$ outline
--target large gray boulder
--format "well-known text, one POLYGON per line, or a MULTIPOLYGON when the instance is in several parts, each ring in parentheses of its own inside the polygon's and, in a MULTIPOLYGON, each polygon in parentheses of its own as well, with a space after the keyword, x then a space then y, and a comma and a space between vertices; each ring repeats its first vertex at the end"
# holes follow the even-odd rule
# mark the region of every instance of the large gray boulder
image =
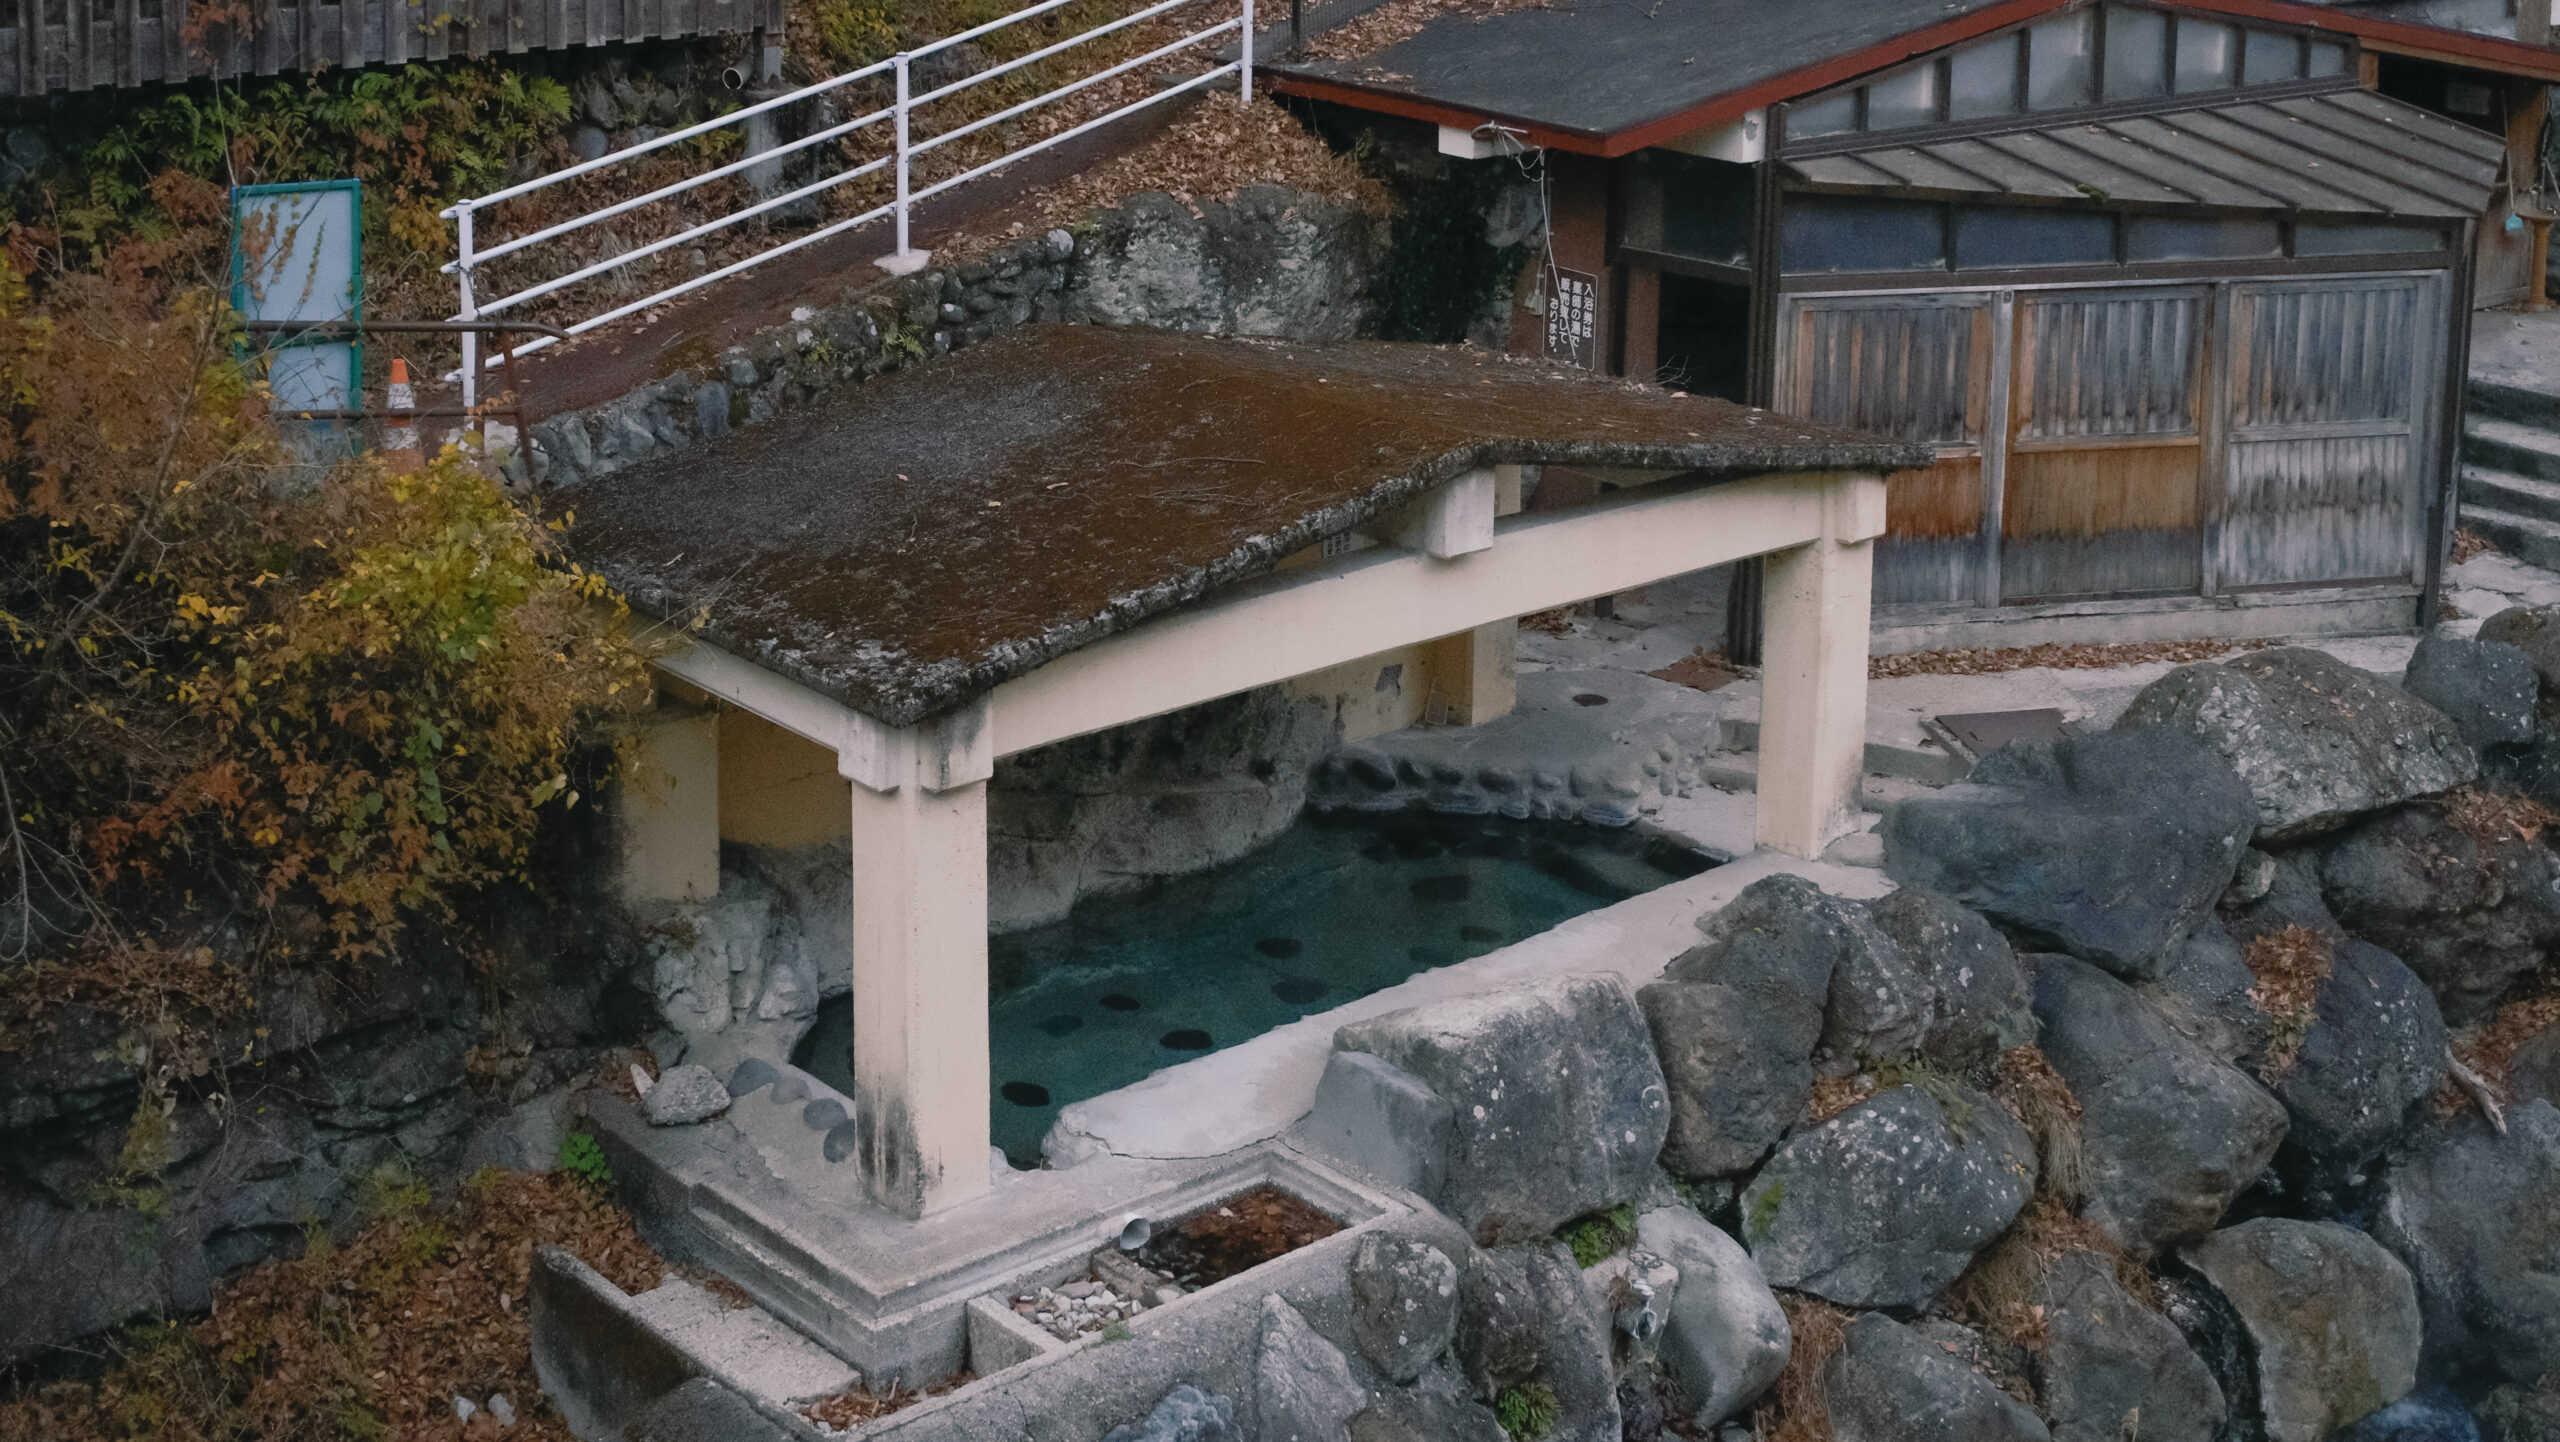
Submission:
POLYGON ((2047 1342, 2035 1361, 2039 1390, 2055 1442, 2122 1442, 2129 1433, 2151 1442, 2212 1442, 2225 1421, 2226 1403, 2209 1369, 2173 1323, 2130 1298, 2117 1283, 2109 1264, 2091 1254, 2072 1252, 2056 1262, 2046 1280, 2047 1342))
POLYGON ((1349 1423, 1351 1442, 1513 1442, 1493 1412, 1473 1396, 1456 1366, 1445 1358, 1428 1366, 1411 1385, 1378 1390, 1367 1409, 1349 1423))
POLYGON ((2209 924, 2199 927, 2178 950, 2171 965, 2157 980, 2137 984, 2134 990, 2180 1033, 2222 1062, 2246 1068, 2256 1067, 2272 1036, 2272 1023, 2250 996, 2258 981, 2245 964, 2240 945, 2224 927, 2209 924))
POLYGON ((1390 1380, 1399 1384, 1412 1383, 1433 1360, 1444 1354, 1454 1337, 1458 1311, 1458 1267, 1444 1252, 1426 1243, 1371 1232, 1358 1243, 1350 1268, 1353 1337, 1363 1355, 1390 1380))
POLYGON ((2426 1349, 2431 1366, 2513 1383, 2533 1384, 2560 1366, 2560 1111, 2546 1100, 2508 1109, 2504 1136, 2475 1121, 2428 1132, 2397 1156, 2384 1174, 2374 1233, 2413 1273, 2425 1319, 2426 1349))
POLYGON ((1679 1384, 1696 1426, 1710 1427, 1747 1409, 1785 1368, 1791 1354, 1791 1332, 1782 1309, 1759 1268, 1740 1244, 1691 1208, 1654 1208, 1638 1216, 1638 1245, 1670 1262, 1679 1272, 1658 1343, 1659 1362, 1679 1384))
POLYGON ((1254 1408, 1257 1424, 1256 1436, 1267 1442, 1349 1442, 1349 1420, 1368 1405, 1368 1390, 1354 1378, 1343 1351, 1314 1331, 1297 1309, 1277 1294, 1266 1294, 1262 1300, 1261 1326, 1254 1372, 1254 1408))
POLYGON ((2181 732, 2155 729, 2079 736, 2052 743, 2013 743, 1983 760, 1968 781, 1892 804, 1880 823, 1888 875, 1905 886, 1930 887, 1987 916, 2021 946, 2076 955, 2129 979, 2158 976, 2175 948, 2222 897, 2257 820, 2256 804, 2226 763, 2181 732))
POLYGON ((2401 682, 2404 689, 2448 716, 2474 751, 2527 745, 2535 739, 2539 678, 2532 658, 2516 647, 2494 639, 2465 639, 2444 630, 2432 630, 2420 639, 2401 682))
POLYGON ((1916 1055, 1933 1019, 1934 988, 1909 966, 1863 905, 1829 895, 1804 878, 1781 874, 1756 881, 1700 926, 1707 939, 1665 968, 1665 981, 1723 983, 1766 1005, 1772 1047, 1790 1051, 1810 1033, 1817 1069, 1842 1074, 1870 1064, 1887 1064, 1916 1055))
POLYGON ((1064 319, 1089 323, 1311 341, 1348 339, 1362 331, 1383 229, 1379 220, 1357 205, 1291 187, 1255 183, 1228 200, 1179 201, 1161 191, 1144 192, 1094 216, 1079 240, 1064 299, 1064 319))
POLYGON ((1642 1013, 1621 981, 1611 974, 1554 977, 1509 990, 1394 1012, 1341 1028, 1336 1047, 1375 1055, 1420 1079, 1453 1105, 1451 1141, 1442 1194, 1433 1200, 1472 1232, 1481 1246, 1540 1238, 1567 1220, 1632 1198, 1652 1179, 1670 1120, 1669 1097, 1642 1013))
POLYGON ((2324 898, 2336 918, 2352 933, 2392 951, 2427 983, 2450 1023, 2464 1024, 2484 1018, 2515 979, 2537 966, 2560 936, 2560 867, 2547 846, 2518 837, 2485 844, 2421 808, 2405 808, 2366 820, 2347 832, 2322 855, 2319 871, 2324 898))
POLYGON ((2178 668, 2142 690, 2118 722, 2120 729, 2170 728, 2192 736, 2226 759, 2247 786, 2258 808, 2257 839, 2275 842, 2333 829, 2367 812, 2453 788, 2478 777, 2478 758, 2450 718, 2395 686, 2317 650, 2282 648, 2178 668))
POLYGON ((2086 964, 2059 956, 2038 959, 2035 1002, 2042 1030, 2039 1048, 2082 1103, 2083 1213, 2124 1245, 2145 1252, 2204 1236, 2215 1226, 2231 1201, 2263 1172, 2287 1133, 2287 1110, 2254 1080, 2182 1035, 2127 986, 2086 964))
POLYGON ((1547 1436, 1555 1442, 1620 1442, 1620 1414, 1616 1400, 1611 1322, 1596 1309, 1568 1252, 1551 1241, 1545 1245, 1478 1250, 1467 1259, 1460 1283, 1460 1314, 1455 1340, 1455 1358, 1479 1400, 1491 1402, 1507 1389, 1537 1382, 1556 1395, 1560 1419, 1547 1436))
POLYGON ((1854 1307, 1916 1308, 1927 1304, 1968 1266, 1977 1251, 2008 1227, 2033 1191, 2039 1163, 2026 1130, 1992 1100, 1959 1087, 1944 1087, 1945 1102, 1916 1085, 1904 1085, 1871 1098, 1821 1126, 1795 1135, 1765 1165, 1741 1198, 1743 1240, 1769 1282, 1854 1307))
POLYGON ((2560 607, 2509 607, 2485 619, 2475 634, 2475 640, 2512 647, 2522 653, 2538 673, 2543 693, 2560 700, 2560 607))
POLYGON ((2403 1397, 2415 1387, 2422 1323, 2410 1271, 2373 1239, 2336 1223, 2260 1218, 2216 1233, 2182 1251, 2185 1259, 2237 1314, 2255 1350, 2260 1416, 2268 1442, 2322 1442, 2333 1432, 2403 1397))
POLYGON ((1145 1419, 1116 1427, 1106 1434, 1102 1442, 1243 1442, 1244 1433, 1234 1420, 1232 1403, 1225 1396, 1206 1392, 1186 1383, 1170 1390, 1145 1419))
POLYGON ((2491 1390, 2475 1410, 2484 1442, 2560 1442, 2560 1391, 2508 1384, 2491 1390))
POLYGON ((1669 1091, 1671 1115, 1661 1164, 1677 1176, 1699 1179, 1743 1173, 1760 1163, 1802 1113, 1814 1076, 1809 1045, 1790 1045, 1791 1028, 1786 1013, 1753 993, 1720 983, 1664 981, 1645 986, 1636 993, 1649 1025, 1669 1091))
POLYGON ((2544 1100, 2560 1107, 2560 1027, 2552 1027, 2529 1037, 2517 1047, 2510 1061, 2508 1072, 2510 1088, 2518 1102, 2544 1100))
POLYGON ((2333 972, 2317 995, 2313 1020, 2294 1065, 2272 1088, 2292 1119, 2285 1151, 2320 1173, 2354 1171, 2405 1131, 2414 1108, 2435 1089, 2447 1071, 2446 1029, 2434 998, 2408 967, 2383 949, 2348 936, 2335 942, 2333 972))
POLYGON ((1852 1323, 1823 1376, 1823 1396, 1830 1412, 1832 1442, 2047 1442, 2051 1435, 2034 1414, 1933 1340, 1878 1313, 1867 1313, 1852 1323))
POLYGON ((1960 1071, 2034 1039, 2036 1027, 2027 981, 2008 939, 1985 918, 1943 894, 1920 886, 1905 886, 1868 906, 1879 929, 1893 942, 1906 965, 1929 986, 1932 998, 1931 1021, 1920 1051, 1924 1061, 1960 1071))

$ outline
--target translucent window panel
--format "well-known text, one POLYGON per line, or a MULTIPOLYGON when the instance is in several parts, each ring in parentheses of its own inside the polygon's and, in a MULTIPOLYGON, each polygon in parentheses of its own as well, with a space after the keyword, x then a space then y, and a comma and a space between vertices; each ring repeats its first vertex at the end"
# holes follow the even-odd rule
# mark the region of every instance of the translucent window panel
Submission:
MULTIPOLYGON (((2303 66, 2301 38, 2293 35, 2250 30, 2246 35, 2243 81, 2251 85, 2277 83, 2301 78, 2303 66)), ((2342 55, 2344 47, 2336 47, 2342 55)))
POLYGON ((2282 253, 2280 228, 2274 219, 2196 219, 2139 215, 2127 217, 2125 252, 2128 262, 2199 260, 2276 257, 2282 253))
POLYGON ((2345 74, 2349 67, 2350 47, 2344 42, 2315 39, 2308 46, 2308 69, 2311 77, 2322 78, 2345 74))
POLYGON ((1948 118, 1957 121, 2010 114, 2018 109, 2020 35, 2014 34, 1955 52, 1949 57, 1948 118))
POLYGON ((2301 223, 2295 228, 2295 254, 2305 256, 2315 256, 2437 251, 2446 247, 2444 231, 2420 225, 2376 223, 2301 223))
POLYGON ((1935 123, 1939 118, 1939 71, 1936 63, 1926 63, 1900 74, 1876 80, 1867 87, 1867 129, 1872 131, 1935 123))
POLYGON ((2175 89, 2182 94, 2228 88, 2236 83, 2240 46, 2237 28, 2188 17, 2178 20, 2175 42, 2175 89))
POLYGON ((2159 12, 2110 6, 2106 12, 2103 99, 2113 102, 2161 96, 2168 92, 2167 53, 2167 17, 2159 12))
POLYGON ((1954 216, 1954 263, 1958 269, 2010 268, 2055 265, 2102 265, 2114 262, 2114 218, 2111 214, 2066 210, 1958 207, 1954 216))
POLYGON ((1944 215, 1942 206, 1919 202, 1802 195, 1788 197, 1781 220, 1781 269, 1787 273, 1932 270, 1945 267, 1944 215))
POLYGON ((1807 138, 1853 132, 1857 129, 1857 92, 1852 89, 1827 98, 1800 104, 1789 110, 1785 129, 1790 138, 1807 138))
POLYGON ((2048 110, 2089 104, 2095 97, 2093 65, 2095 48, 2094 12, 2086 10, 2044 21, 2027 30, 2029 55, 2027 102, 2029 110, 2048 110))

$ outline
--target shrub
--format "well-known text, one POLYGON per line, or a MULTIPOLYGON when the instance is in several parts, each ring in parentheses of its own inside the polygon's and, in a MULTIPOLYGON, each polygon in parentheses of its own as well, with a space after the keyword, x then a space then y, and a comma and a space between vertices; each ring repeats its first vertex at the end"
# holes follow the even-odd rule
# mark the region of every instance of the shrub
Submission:
POLYGON ((1531 1382, 1502 1390, 1495 1398, 1493 1409, 1498 1422, 1515 1442, 1536 1442, 1554 1428, 1561 1415, 1560 1402, 1553 1390, 1543 1383, 1531 1382))
POLYGON ((14 272, 0 279, 0 671, 0 962, 34 963, 0 974, 0 1032, 53 1002, 82 998, 147 1009, 175 992, 204 1005, 237 1000, 237 962, 262 955, 378 956, 411 917, 462 920, 461 902, 490 885, 519 878, 541 815, 575 804, 568 758, 598 713, 645 693, 645 668, 603 583, 560 557, 553 536, 452 449, 405 476, 366 458, 291 468, 237 349, 238 324, 211 287, 153 283, 168 251, 129 251, 106 275, 56 274, 40 307, 14 272))

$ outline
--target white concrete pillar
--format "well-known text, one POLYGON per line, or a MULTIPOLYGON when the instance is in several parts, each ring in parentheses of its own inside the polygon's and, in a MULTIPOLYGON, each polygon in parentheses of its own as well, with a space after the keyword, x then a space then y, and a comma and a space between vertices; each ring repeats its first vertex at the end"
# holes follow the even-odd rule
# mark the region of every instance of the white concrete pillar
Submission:
POLYGON ((861 1168, 872 1200, 911 1219, 936 1214, 986 1193, 990 1184, 986 785, 994 760, 984 702, 957 716, 916 728, 868 728, 839 752, 839 768, 851 782, 853 1067, 861 1168))
POLYGON ((1433 642, 1429 666, 1435 690, 1448 699, 1449 713, 1439 724, 1473 726, 1511 713, 1517 702, 1516 646, 1517 620, 1506 618, 1433 642))
POLYGON ((1844 477, 1828 481, 1824 537, 1809 544, 1767 553, 1764 574, 1763 691, 1757 793, 1757 841, 1765 848, 1808 859, 1818 857, 1830 842, 1855 829, 1864 750, 1873 541, 1884 529, 1885 490, 1880 478, 1844 477))
POLYGON ((621 783, 616 837, 619 851, 617 871, 624 898, 635 903, 702 901, 716 896, 719 886, 719 737, 717 709, 661 696, 655 710, 635 727, 637 745, 621 783))

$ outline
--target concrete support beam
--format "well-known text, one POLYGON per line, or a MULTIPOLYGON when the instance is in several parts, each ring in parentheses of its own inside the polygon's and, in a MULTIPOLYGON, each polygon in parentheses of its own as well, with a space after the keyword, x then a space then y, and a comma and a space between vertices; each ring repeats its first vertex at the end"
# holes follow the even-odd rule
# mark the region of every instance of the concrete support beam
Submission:
POLYGON ((1447 701, 1447 714, 1430 718, 1437 724, 1474 726, 1507 714, 1516 706, 1518 685, 1516 669, 1517 619, 1504 619, 1447 637, 1433 644, 1430 669, 1438 695, 1447 701))
POLYGON ((635 903, 701 901, 716 895, 719 888, 719 738, 717 710, 707 705, 691 706, 662 697, 658 709, 636 727, 637 749, 620 796, 618 877, 625 898, 635 903))
POLYGON ((941 724, 920 728, 885 729, 840 754, 840 770, 851 782, 853 1068, 861 1170, 872 1200, 908 1218, 927 1217, 982 1196, 990 1187, 986 782, 992 768, 983 703, 941 724), (953 743, 965 735, 982 739, 977 745, 953 743))
POLYGON ((1873 540, 1884 531, 1884 486, 1875 480, 1847 486, 1833 496, 1822 539, 1769 554, 1765 560, 1762 724, 1757 795, 1757 840, 1764 848, 1807 859, 1818 858, 1829 843, 1855 829, 1864 746, 1873 540))
MULTIPOLYGON (((1710 484, 1675 484, 1611 493, 1575 510, 1530 512, 1502 521, 1492 548, 1444 561, 1384 549, 1341 558, 1321 570, 1294 569, 1230 588, 1218 597, 1151 620, 999 686, 993 694, 994 754, 1007 755, 1322 670, 1352 657, 1382 654, 1527 613, 1627 590, 1737 559, 1805 544, 1826 536, 1828 497, 1841 488, 1872 488, 1881 525, 1881 481, 1833 473, 1792 473, 1710 484)), ((1861 617, 1852 644, 1863 645, 1867 627, 1861 617)))

